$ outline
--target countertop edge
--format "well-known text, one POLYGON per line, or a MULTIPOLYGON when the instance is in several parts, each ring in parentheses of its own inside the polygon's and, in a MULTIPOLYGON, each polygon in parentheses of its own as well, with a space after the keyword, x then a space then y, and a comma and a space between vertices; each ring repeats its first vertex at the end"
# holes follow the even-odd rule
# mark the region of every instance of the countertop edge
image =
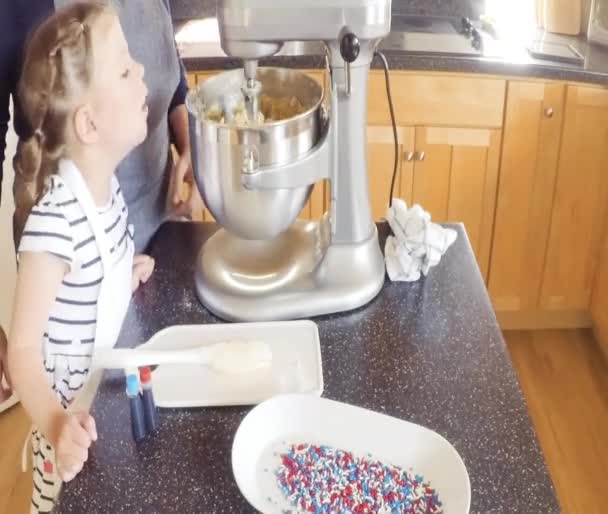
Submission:
MULTIPOLYGON (((467 58, 435 55, 431 56, 424 55, 400 54, 385 52, 391 71, 407 71, 461 73, 500 76, 504 78, 558 80, 568 82, 583 83, 608 86, 608 73, 604 73, 582 69, 560 67, 549 64, 523 64, 485 58, 467 58)), ((187 57, 182 59, 187 72, 200 72, 232 69, 241 67, 240 61, 236 58, 216 56, 207 57, 187 57)), ((320 55, 305 55, 303 56, 280 56, 264 59, 259 64, 267 66, 276 66, 305 69, 324 69, 324 57, 320 55)), ((381 62, 373 61, 371 69, 382 69, 381 62)))

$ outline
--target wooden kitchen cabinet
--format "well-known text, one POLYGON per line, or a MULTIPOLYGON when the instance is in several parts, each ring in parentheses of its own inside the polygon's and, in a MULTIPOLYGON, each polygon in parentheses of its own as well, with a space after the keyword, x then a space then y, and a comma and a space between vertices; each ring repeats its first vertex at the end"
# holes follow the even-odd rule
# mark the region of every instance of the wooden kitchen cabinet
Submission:
POLYGON ((298 217, 299 219, 312 220, 319 220, 327 209, 328 203, 328 194, 327 190, 328 186, 325 181, 315 183, 309 199, 298 217))
POLYGON ((209 71, 197 72, 196 75, 196 83, 197 85, 202 83, 206 80, 221 72, 223 70, 211 70, 209 71))
POLYGON ((566 95, 564 124, 552 214, 540 300, 541 308, 550 311, 577 311, 588 312, 591 305, 591 295, 596 278, 608 213, 608 91, 600 88, 581 86, 568 86, 566 95))
POLYGON ((500 153, 501 131, 497 129, 481 129, 434 127, 417 127, 415 135, 415 149, 413 171, 411 184, 404 184, 403 176, 401 187, 405 190, 412 189, 412 203, 417 203, 430 213, 433 221, 438 222, 458 221, 464 224, 482 274, 486 280, 489 262, 492 236, 500 153))
MULTIPOLYGON (((418 203, 431 214, 433 222, 462 221, 465 225, 484 278, 487 276, 492 239, 492 231, 498 173, 502 122, 506 81, 499 79, 462 76, 392 72, 391 77, 391 90, 398 127, 399 163, 394 193, 409 204, 418 203)), ((384 75, 379 71, 371 71, 369 79, 368 112, 368 172, 371 209, 376 220, 385 216, 393 171, 394 145, 384 75)))
MULTIPOLYGON (((417 72, 391 71, 390 78, 392 97, 398 126, 435 126, 500 128, 502 124, 506 83, 505 79, 480 77, 469 75, 422 73, 417 72)), ((384 74, 379 70, 372 70, 369 77, 368 112, 368 123, 374 125, 384 125, 390 123, 384 74)))
MULTIPOLYGON (((394 167, 394 136, 392 126, 376 126, 370 125, 367 130, 368 143, 368 187, 371 211, 373 217, 376 221, 386 217, 386 213, 389 201, 390 189, 394 167)), ((398 165, 394 188, 394 196, 404 199, 409 206, 411 204, 412 192, 411 188, 413 171, 413 156, 415 145, 415 129, 411 127, 397 127, 398 141, 398 165)))
POLYGON ((539 308, 539 301, 551 215, 562 126, 565 85, 512 81, 508 84, 508 90, 501 163, 490 270, 488 285, 491 298, 502 325, 509 325, 512 315, 523 316, 533 319, 539 308))
MULTIPOLYGON (((417 203, 430 213, 434 222, 459 221, 464 223, 484 278, 487 273, 492 237, 492 226, 497 184, 501 130, 439 127, 398 127, 399 159, 394 191, 394 195, 406 201, 409 206, 417 203)), ((372 126, 368 126, 368 171, 370 203, 374 220, 385 218, 389 195, 394 163, 394 138, 391 126, 372 126)))
POLYGON ((502 328, 539 328, 588 326, 590 322, 591 297, 596 278, 608 208, 608 176, 604 171, 608 156, 608 91, 594 87, 512 81, 509 85, 499 188, 489 284, 489 290, 502 328))
POLYGON ((186 73, 186 78, 188 86, 189 89, 193 89, 196 85, 196 74, 191 72, 187 72, 189 73, 186 73))
POLYGON ((592 314, 594 330, 596 337, 608 357, 608 226, 604 236, 604 241, 596 280, 593 293, 591 310, 592 314))

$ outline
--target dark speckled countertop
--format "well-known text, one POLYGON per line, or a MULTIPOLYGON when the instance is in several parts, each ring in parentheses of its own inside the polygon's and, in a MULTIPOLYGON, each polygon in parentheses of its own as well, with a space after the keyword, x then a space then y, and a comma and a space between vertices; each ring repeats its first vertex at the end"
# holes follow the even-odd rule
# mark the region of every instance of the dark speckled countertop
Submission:
MULTIPOLYGON (((377 299, 357 311, 316 319, 320 334, 325 385, 323 396, 378 411, 426 426, 447 438, 462 456, 470 475, 473 513, 503 513, 550 514, 560 511, 502 335, 499 329, 464 229, 458 224, 459 238, 428 277, 415 283, 387 283, 377 299)), ((164 513, 245 514, 253 511, 240 494, 232 475, 230 460, 233 435, 249 408, 225 408, 160 410, 160 431, 137 446, 131 438, 128 403, 124 394, 124 378, 118 373, 105 373, 92 409, 100 434, 83 472, 63 489, 57 513, 164 513)), ((217 229, 215 224, 168 223, 161 227, 150 248, 158 266, 151 280, 136 293, 117 346, 128 347, 137 346, 168 325, 220 322, 203 308, 195 296, 193 281, 194 260, 202 243, 217 229)), ((382 240, 387 236, 387 225, 379 225, 382 240)))

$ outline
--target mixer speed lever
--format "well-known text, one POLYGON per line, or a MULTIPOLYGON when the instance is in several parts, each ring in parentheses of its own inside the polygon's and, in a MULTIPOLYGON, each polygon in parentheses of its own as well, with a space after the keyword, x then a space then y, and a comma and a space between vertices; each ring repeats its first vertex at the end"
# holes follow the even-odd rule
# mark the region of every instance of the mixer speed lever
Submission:
POLYGON ((351 72, 350 67, 351 63, 355 61, 359 55, 360 51, 360 42, 356 35, 352 33, 348 33, 341 37, 340 46, 340 52, 342 57, 345 62, 346 74, 346 92, 350 97, 351 91, 351 72))

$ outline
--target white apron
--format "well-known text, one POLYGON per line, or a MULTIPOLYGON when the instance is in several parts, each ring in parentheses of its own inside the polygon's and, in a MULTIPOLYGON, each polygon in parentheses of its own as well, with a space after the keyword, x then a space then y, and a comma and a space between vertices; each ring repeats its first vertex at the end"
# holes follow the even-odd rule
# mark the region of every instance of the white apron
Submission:
POLYGON ((111 251, 112 243, 103 226, 92 196, 85 182, 80 173, 71 161, 61 160, 59 168, 59 174, 78 200, 86 216, 94 235, 101 256, 104 272, 104 276, 100 286, 95 341, 94 346, 95 350, 114 346, 118 338, 123 321, 128 309, 132 293, 131 288, 134 247, 131 240, 127 237, 127 257, 120 260, 116 265, 113 261, 111 251))
MULTIPOLYGON (((63 160, 59 164, 59 173, 65 184, 72 192, 78 201, 86 217, 94 235, 101 258, 104 274, 100 287, 97 305, 96 331, 92 361, 87 379, 68 408, 69 412, 88 411, 91 405, 103 374, 103 370, 96 370, 93 365, 95 352, 100 348, 107 348, 115 345, 130 302, 134 247, 132 239, 127 237, 127 255, 115 262, 111 254, 112 243, 103 226, 102 221, 92 196, 81 174, 71 161, 63 160)), ((33 502, 41 509, 50 510, 61 487, 61 481, 56 473, 54 451, 44 436, 34 429, 31 439, 34 459, 33 468, 35 482, 33 493, 31 512, 38 512, 33 502), (36 473, 40 474, 41 481, 36 478, 36 473)), ((24 457, 24 471, 26 466, 24 457)))

